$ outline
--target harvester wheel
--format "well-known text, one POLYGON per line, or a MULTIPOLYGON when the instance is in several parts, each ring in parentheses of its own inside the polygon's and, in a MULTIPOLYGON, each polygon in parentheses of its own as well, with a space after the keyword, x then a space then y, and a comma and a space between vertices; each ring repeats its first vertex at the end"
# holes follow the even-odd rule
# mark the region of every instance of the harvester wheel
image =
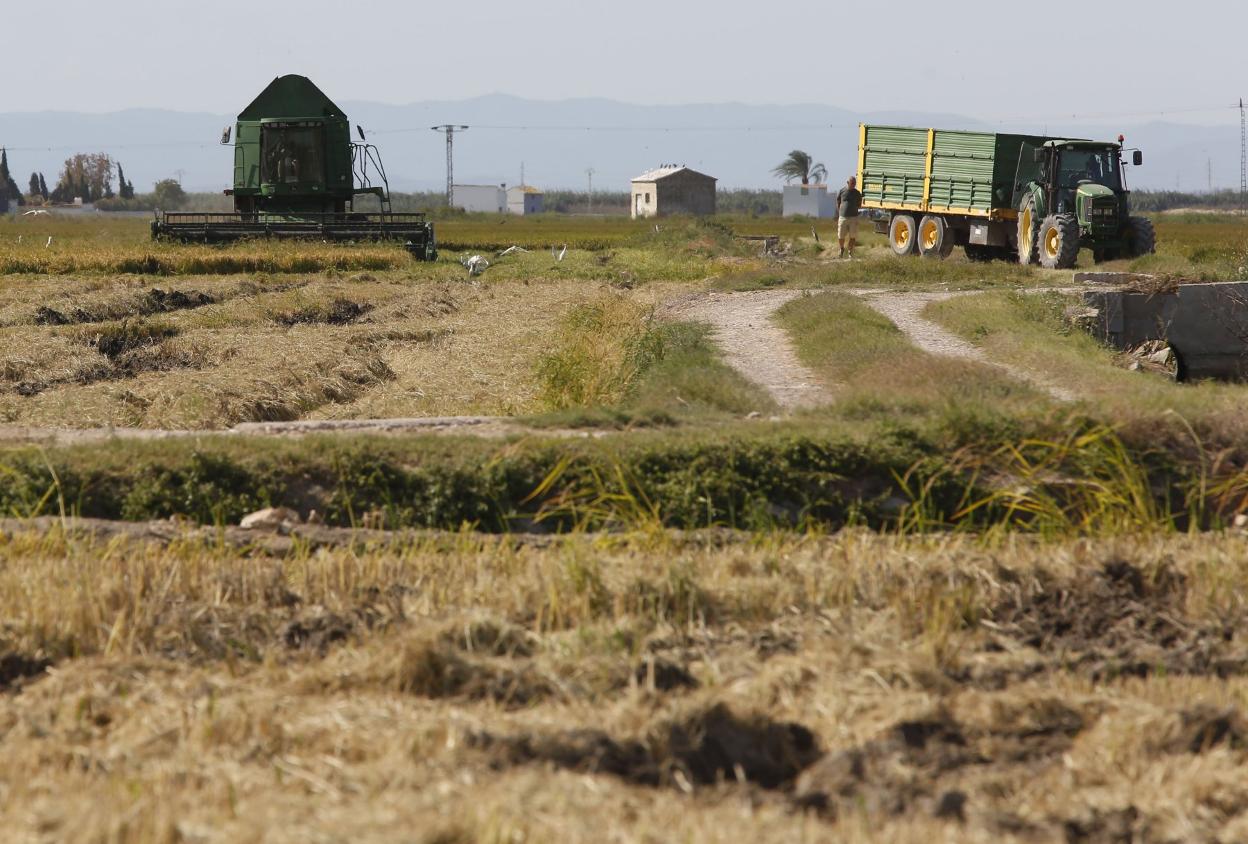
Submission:
POLYGON ((1153 224, 1147 217, 1128 217, 1127 226, 1130 255, 1134 257, 1155 253, 1156 236, 1153 224))
POLYGON ((915 253, 918 241, 916 223, 913 216, 906 214, 898 214, 892 218, 889 228, 889 243, 892 250, 897 256, 907 256, 915 253))
POLYGON ((955 244, 955 235, 944 219, 938 216, 926 215, 919 221, 918 232, 918 250, 922 257, 944 259, 950 255, 955 244))
POLYGON ((1080 234, 1077 219, 1072 214, 1058 214, 1047 216, 1039 228, 1038 245, 1041 266, 1051 269, 1067 269, 1075 266, 1080 246, 1080 234))
POLYGON ((1108 247, 1093 250, 1093 261, 1098 264, 1110 261, 1118 260, 1121 256, 1120 250, 1115 248, 1108 247))
POLYGON ((1020 263, 1026 265, 1038 263, 1037 234, 1039 228, 1034 196, 1028 194, 1023 201, 1019 211, 1017 238, 1017 247, 1020 263))

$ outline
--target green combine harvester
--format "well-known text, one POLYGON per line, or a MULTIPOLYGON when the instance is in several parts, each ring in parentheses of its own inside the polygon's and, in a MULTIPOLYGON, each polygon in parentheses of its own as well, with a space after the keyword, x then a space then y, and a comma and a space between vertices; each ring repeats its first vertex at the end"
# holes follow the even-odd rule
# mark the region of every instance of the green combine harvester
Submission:
MULTIPOLYGON (((865 208, 888 212, 877 222, 895 254, 943 258, 960 246, 970 260, 1011 259, 1056 269, 1074 267, 1080 248, 1091 249, 1096 262, 1151 253, 1155 250, 1155 230, 1148 219, 1131 215, 1123 167, 1123 138, 1116 143, 1011 134, 870 125, 860 125, 858 180, 865 208)), ((1132 165, 1142 165, 1142 152, 1133 149, 1132 165)))
MULTIPOLYGON (((276 78, 239 116, 234 132, 234 187, 224 192, 234 198, 234 213, 165 212, 152 222, 152 236, 188 242, 217 243, 259 237, 316 239, 342 242, 388 240, 401 242, 419 260, 436 260, 435 229, 422 213, 393 213, 385 171, 376 147, 367 143, 362 129, 357 128, 360 143, 353 142, 347 115, 305 76, 289 75, 276 78), (376 196, 377 212, 355 211, 356 196, 376 196)), ((220 143, 229 145, 231 130, 227 126, 220 143)))

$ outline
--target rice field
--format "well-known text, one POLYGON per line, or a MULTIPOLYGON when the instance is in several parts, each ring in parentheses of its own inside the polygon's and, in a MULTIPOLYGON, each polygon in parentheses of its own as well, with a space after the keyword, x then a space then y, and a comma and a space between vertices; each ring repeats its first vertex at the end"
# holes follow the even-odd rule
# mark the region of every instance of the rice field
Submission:
MULTIPOLYGON (((827 220, 640 221, 551 217, 438 220, 441 259, 418 264, 397 246, 251 242, 219 247, 151 243, 144 219, 0 219, 0 821, 6 841, 144 844, 175 842, 916 841, 1234 841, 1248 839, 1248 648, 1244 636, 1248 463, 1239 384, 1178 385, 1135 371, 1064 321, 1066 275, 1013 265, 898 260, 869 232, 856 262, 832 260, 827 220), (678 317, 688 298, 785 287, 807 289, 774 317, 805 365, 828 385, 831 403, 784 417, 767 391, 728 366, 707 325, 678 317), (921 315, 994 358, 1082 388, 1068 403, 983 362, 956 361, 924 352, 856 293, 865 290, 982 293, 930 304, 921 315), (501 432, 254 437, 228 431, 240 423, 469 415, 505 419, 501 432), (271 531, 237 527, 247 512, 283 506, 271 531), (779 234, 784 255, 771 258, 739 235, 779 234), (471 278, 459 260, 480 253, 493 265, 471 278)), ((1244 277, 1248 227, 1236 219, 1176 215, 1159 219, 1159 254, 1111 265, 1186 279, 1244 277)))

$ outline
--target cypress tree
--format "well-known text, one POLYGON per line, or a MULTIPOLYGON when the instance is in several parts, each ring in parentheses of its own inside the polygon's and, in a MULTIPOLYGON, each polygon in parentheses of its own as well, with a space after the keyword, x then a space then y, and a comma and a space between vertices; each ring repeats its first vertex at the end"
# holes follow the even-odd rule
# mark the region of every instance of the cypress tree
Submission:
POLYGON ((32 173, 29 180, 28 191, 29 196, 33 197, 41 195, 39 177, 37 173, 32 173))
POLYGON ((20 189, 11 176, 7 159, 7 149, 0 148, 0 193, 7 199, 16 201, 19 206, 24 204, 24 198, 20 189))
POLYGON ((43 174, 39 172, 39 192, 45 201, 49 199, 49 191, 43 174))
POLYGON ((118 173, 119 185, 118 194, 121 199, 134 199, 134 193, 133 184, 126 181, 122 167, 118 163, 118 173))

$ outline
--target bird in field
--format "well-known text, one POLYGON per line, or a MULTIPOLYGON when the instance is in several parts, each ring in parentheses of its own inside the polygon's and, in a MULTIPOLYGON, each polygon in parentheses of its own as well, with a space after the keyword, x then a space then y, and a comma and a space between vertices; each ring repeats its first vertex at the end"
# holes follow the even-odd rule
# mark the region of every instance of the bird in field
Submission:
POLYGON ((50 212, 44 209, 34 209, 23 212, 23 216, 40 215, 49 215, 50 212))
POLYGON ((50 248, 53 238, 52 236, 49 236, 45 245, 45 249, 50 248))
POLYGON ((557 261, 561 262, 565 258, 567 251, 567 247, 565 243, 562 248, 557 257, 557 261))

